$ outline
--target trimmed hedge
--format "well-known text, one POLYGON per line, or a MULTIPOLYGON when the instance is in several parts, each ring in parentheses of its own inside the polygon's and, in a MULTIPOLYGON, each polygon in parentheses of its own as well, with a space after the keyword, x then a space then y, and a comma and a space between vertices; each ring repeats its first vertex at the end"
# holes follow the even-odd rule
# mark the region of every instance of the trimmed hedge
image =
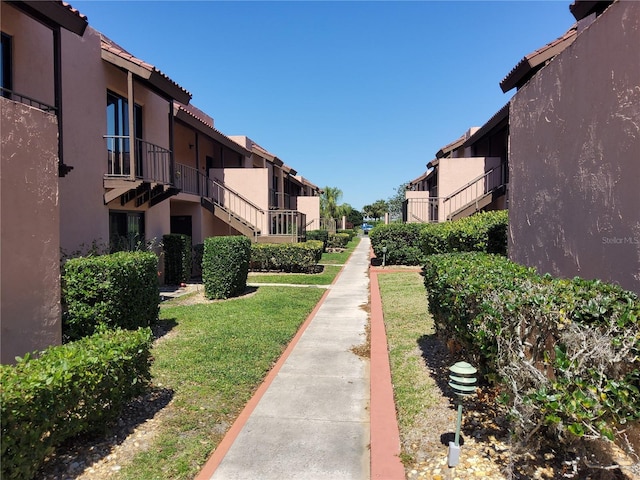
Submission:
POLYGON ((246 288, 251 252, 251 242, 249 238, 242 236, 220 236, 218 237, 210 237, 205 239, 202 267, 202 278, 205 290, 205 296, 210 299, 223 299, 242 294, 246 288))
POLYGON ((323 243, 319 240, 307 240, 306 242, 286 244, 252 244, 251 251, 251 269, 262 271, 305 272, 309 272, 315 268, 323 253, 323 243))
POLYGON ((375 254, 378 258, 382 258, 383 254, 382 249, 383 245, 387 247, 386 260, 387 264, 404 265, 420 265, 424 260, 424 255, 420 248, 421 242, 421 232, 425 225, 416 223, 392 223, 390 224, 379 224, 372 229, 369 233, 371 244, 375 254))
POLYGON ((507 240, 508 210, 481 212, 466 218, 449 222, 429 224, 424 225, 421 235, 420 249, 424 255, 428 255, 453 252, 477 251, 507 255, 507 240))
POLYGON ((352 237, 347 233, 336 233, 334 234, 329 234, 329 236, 326 247, 329 248, 345 248, 352 237))
POLYGON ((501 383, 520 432, 527 435, 543 427, 548 434, 560 440, 578 437, 603 437, 614 439, 628 423, 640 418, 640 301, 635 293, 596 280, 560 279, 537 275, 533 270, 513 263, 501 256, 478 253, 433 255, 426 260, 424 273, 430 308, 435 320, 438 333, 460 343, 472 361, 478 362, 489 378, 501 383))
POLYGON ((183 234, 167 234, 163 235, 164 267, 165 283, 169 285, 178 285, 187 281, 191 278, 192 262, 192 254, 191 237, 183 234))
POLYGON ((310 230, 306 232, 306 241, 318 240, 323 242, 323 253, 325 249, 326 251, 326 247, 328 240, 329 234, 329 230, 310 230))
POLYGON ((345 230, 337 230, 337 232, 335 233, 341 234, 345 234, 349 235, 349 241, 350 241, 355 237, 357 236, 357 233, 355 229, 347 229, 345 230))
POLYGON ((63 332, 65 340, 74 340, 94 334, 99 327, 134 329, 147 326, 157 319, 160 301, 157 270, 158 262, 156 255, 150 252, 118 252, 114 254, 92 257, 70 259, 64 264, 62 278, 63 332))
POLYGON ((78 434, 104 429, 120 415, 123 405, 145 391, 150 381, 150 363, 151 333, 149 327, 134 331, 120 330, 106 331, 62 346, 50 347, 37 358, 27 355, 14 366, 0 365, 1 390, 0 395, 2 433, 1 438, 1 470, 3 479, 29 479, 33 478, 46 456, 67 439, 78 434))

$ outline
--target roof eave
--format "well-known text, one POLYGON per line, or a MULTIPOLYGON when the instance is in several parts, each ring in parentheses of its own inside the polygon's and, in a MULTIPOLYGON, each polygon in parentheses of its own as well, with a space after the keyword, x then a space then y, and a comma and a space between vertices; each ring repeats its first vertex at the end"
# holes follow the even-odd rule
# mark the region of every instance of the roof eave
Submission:
POLYGON ((113 65, 131 72, 140 78, 147 81, 154 87, 165 95, 184 104, 188 104, 191 99, 191 95, 165 76, 160 73, 155 69, 149 70, 137 64, 103 48, 101 52, 102 59, 113 65))
POLYGON ((87 18, 83 15, 58 1, 28 1, 16 1, 8 2, 19 8, 32 14, 36 14, 41 21, 47 19, 51 22, 82 37, 88 24, 87 18))
POLYGON ((182 122, 217 141, 225 146, 246 157, 250 157, 252 153, 220 132, 203 123, 198 119, 182 109, 178 108, 176 112, 174 109, 174 115, 176 119, 182 122))

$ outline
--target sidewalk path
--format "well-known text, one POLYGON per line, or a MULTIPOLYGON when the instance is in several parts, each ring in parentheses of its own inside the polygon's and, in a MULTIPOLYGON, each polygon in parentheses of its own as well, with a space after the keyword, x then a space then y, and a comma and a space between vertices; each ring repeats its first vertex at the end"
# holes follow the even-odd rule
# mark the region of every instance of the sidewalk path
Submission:
POLYGON ((198 476, 197 480, 243 480, 247 479, 274 480, 298 479, 311 480, 370 480, 370 384, 369 361, 354 354, 351 348, 365 343, 369 289, 368 275, 370 242, 368 237, 364 237, 334 283, 279 361, 198 476))

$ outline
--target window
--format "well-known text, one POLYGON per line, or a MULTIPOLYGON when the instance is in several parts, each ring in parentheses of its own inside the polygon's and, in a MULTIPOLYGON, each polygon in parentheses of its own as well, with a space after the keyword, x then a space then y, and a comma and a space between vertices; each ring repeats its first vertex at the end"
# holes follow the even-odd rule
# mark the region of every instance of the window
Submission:
POLYGON ((9 98, 11 93, 9 91, 13 89, 12 80, 12 37, 1 32, 0 64, 0 87, 2 87, 2 96, 9 98))
POLYGON ((133 212, 109 211, 109 226, 110 252, 123 251, 132 251, 138 249, 145 244, 145 225, 143 212, 133 212))
MULTIPOLYGON (((109 160, 108 174, 112 175, 121 175, 126 176, 130 175, 130 150, 128 104, 127 99, 107 90, 107 106, 106 110, 107 120, 107 130, 106 135, 109 160)), ((134 105, 134 139, 142 139, 142 107, 138 105, 134 105)), ((143 171, 142 144, 137 142, 136 171, 136 177, 142 177, 143 171)))

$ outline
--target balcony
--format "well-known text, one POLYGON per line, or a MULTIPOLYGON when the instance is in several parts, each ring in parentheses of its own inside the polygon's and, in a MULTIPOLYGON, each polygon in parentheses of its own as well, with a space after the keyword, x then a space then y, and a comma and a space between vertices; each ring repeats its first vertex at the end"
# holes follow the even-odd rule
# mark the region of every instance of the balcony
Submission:
POLYGON ((130 136, 105 135, 108 155, 108 167, 106 177, 136 180, 135 179, 166 185, 173 185, 173 179, 171 151, 141 139, 135 139, 135 161, 133 165, 130 150, 130 136))
POLYGON ((1 96, 10 100, 30 106, 51 114, 56 114, 57 110, 56 107, 52 106, 28 96, 21 94, 5 88, 0 86, 0 92, 1 96))
POLYGON ((105 205, 120 197, 121 207, 130 204, 137 208, 146 203, 151 207, 178 193, 179 189, 175 188, 172 156, 170 150, 140 139, 135 139, 134 148, 134 155, 131 154, 131 139, 127 136, 104 135, 107 146, 107 172, 104 179, 104 188, 107 190, 104 195, 105 205))

